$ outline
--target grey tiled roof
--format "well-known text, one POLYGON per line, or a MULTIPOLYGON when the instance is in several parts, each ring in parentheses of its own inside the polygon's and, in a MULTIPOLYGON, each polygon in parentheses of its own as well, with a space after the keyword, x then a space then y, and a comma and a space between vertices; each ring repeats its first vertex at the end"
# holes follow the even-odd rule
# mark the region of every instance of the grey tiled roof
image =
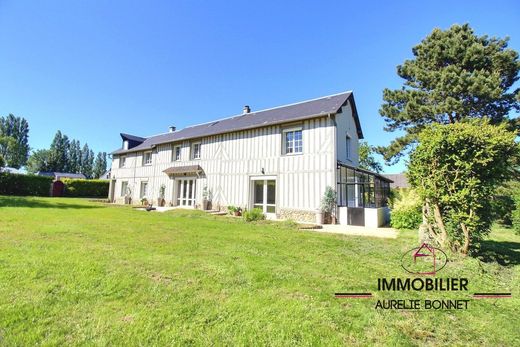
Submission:
POLYGON ((157 145, 177 141, 197 138, 243 130, 257 128, 271 125, 312 118, 340 112, 341 107, 350 100, 353 107, 353 112, 356 123, 359 138, 363 138, 361 128, 354 101, 352 91, 342 93, 302 102, 244 114, 189 127, 176 131, 146 138, 142 143, 128 150, 118 149, 111 154, 120 154, 130 152, 141 151, 150 149, 157 145))

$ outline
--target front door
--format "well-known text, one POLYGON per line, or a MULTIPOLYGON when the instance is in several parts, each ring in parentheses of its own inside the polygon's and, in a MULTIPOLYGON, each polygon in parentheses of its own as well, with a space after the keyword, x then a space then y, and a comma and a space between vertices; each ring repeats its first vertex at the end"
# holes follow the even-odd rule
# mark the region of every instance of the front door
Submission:
POLYGON ((194 207, 195 205, 195 199, 196 179, 179 179, 177 185, 177 206, 194 207))
POLYGON ((266 216, 266 217, 271 219, 276 217, 276 180, 253 180, 253 208, 260 208, 266 216))

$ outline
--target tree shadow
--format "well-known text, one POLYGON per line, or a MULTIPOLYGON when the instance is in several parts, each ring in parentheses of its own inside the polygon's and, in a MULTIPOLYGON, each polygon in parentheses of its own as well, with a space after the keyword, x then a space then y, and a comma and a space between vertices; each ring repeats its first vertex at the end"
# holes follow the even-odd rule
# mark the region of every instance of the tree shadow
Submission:
POLYGON ((90 209, 101 208, 102 206, 91 204, 84 204, 70 203, 59 201, 52 201, 52 199, 46 199, 46 200, 30 197, 6 196, 0 196, 0 207, 14 207, 37 208, 45 208, 68 209, 90 209))
POLYGON ((480 250, 477 255, 477 258, 486 263, 496 262, 501 265, 506 266, 514 266, 520 264, 520 242, 502 241, 486 240, 481 242, 481 246, 480 250))

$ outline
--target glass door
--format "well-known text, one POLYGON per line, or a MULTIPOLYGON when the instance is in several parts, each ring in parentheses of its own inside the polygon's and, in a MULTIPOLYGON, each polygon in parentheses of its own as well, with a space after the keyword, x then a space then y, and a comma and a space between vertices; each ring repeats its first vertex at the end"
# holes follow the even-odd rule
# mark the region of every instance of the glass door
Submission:
POLYGON ((195 179, 179 179, 177 185, 177 206, 195 207, 195 185, 196 183, 195 179))
POLYGON ((258 208, 262 210, 265 215, 269 218, 276 218, 276 180, 253 180, 253 208, 258 208))

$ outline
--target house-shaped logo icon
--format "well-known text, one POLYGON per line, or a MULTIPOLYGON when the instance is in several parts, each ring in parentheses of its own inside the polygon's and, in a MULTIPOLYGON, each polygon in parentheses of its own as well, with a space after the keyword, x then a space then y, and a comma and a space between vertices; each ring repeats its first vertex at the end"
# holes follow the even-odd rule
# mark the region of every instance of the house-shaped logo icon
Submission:
POLYGON ((435 248, 431 246, 424 242, 416 251, 412 253, 414 265, 419 265, 418 268, 422 269, 416 274, 427 275, 435 275, 437 270, 436 265, 436 261, 435 248))

